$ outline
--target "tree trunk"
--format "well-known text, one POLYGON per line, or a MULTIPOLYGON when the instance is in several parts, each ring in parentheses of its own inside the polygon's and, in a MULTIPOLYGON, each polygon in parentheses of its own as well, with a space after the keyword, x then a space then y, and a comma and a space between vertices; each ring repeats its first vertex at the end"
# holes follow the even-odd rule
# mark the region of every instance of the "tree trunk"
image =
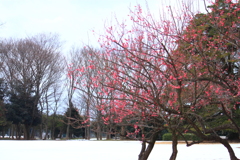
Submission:
POLYGON ((121 126, 120 137, 121 141, 122 140, 126 139, 126 131, 125 126, 121 126))
POLYGON ((178 142, 177 135, 175 130, 173 130, 172 133, 172 154, 170 158, 170 160, 176 160, 177 154, 178 153, 177 146, 178 142))
POLYGON ((23 125, 19 124, 17 125, 18 127, 18 138, 20 141, 22 137, 23 125))
POLYGON ((59 133, 59 137, 57 138, 62 138, 62 128, 59 133))
POLYGON ((150 140, 147 147, 146 146, 146 141, 143 141, 142 144, 142 148, 140 153, 138 157, 138 160, 147 160, 155 144, 156 140, 158 136, 158 132, 155 132, 150 139, 150 140))
POLYGON ((101 126, 99 122, 97 124, 97 138, 98 140, 102 140, 102 135, 101 126))
MULTIPOLYGON (((40 137, 41 141, 43 138, 42 133, 43 135, 43 121, 42 119, 40 126, 40 137)), ((41 117, 43 120, 43 108, 42 103, 40 103, 41 109, 41 117)))
POLYGON ((49 109, 47 97, 46 95, 46 106, 47 110, 46 121, 46 133, 44 139, 46 139, 44 140, 49 139, 49 133, 48 135, 49 130, 48 132, 48 127, 49 113, 49 109))
POLYGON ((2 134, 2 138, 4 138, 3 134, 3 130, 1 133, 2 134))
POLYGON ((186 117, 184 117, 187 121, 197 132, 199 137, 200 137, 205 140, 214 140, 222 144, 227 148, 228 152, 229 152, 230 160, 239 160, 236 156, 232 148, 228 142, 228 141, 217 136, 216 138, 216 136, 210 137, 205 137, 201 131, 188 117, 189 116, 183 115, 186 117))
POLYGON ((25 124, 24 125, 24 139, 26 140, 30 140, 30 129, 29 125, 25 124))
POLYGON ((14 138, 14 134, 15 131, 14 127, 15 129, 14 124, 12 124, 11 127, 11 136, 13 140, 14 138))
POLYGON ((67 116, 69 116, 67 124, 67 129, 66 133, 67 131, 66 135, 66 139, 69 139, 69 136, 70 132, 69 134, 70 130, 70 121, 71 113, 71 109, 70 107, 69 115, 67 116))
MULTIPOLYGON (((87 121, 87 126, 86 126, 86 138, 87 140, 90 140, 91 137, 90 137, 90 106, 89 106, 89 102, 87 103, 87 118, 88 118, 88 121, 87 121)), ((89 100, 88 100, 89 101, 89 100)))
POLYGON ((232 148, 228 142, 227 140, 219 138, 221 139, 220 142, 221 143, 226 147, 229 153, 230 159, 231 160, 239 160, 236 156, 232 148))
POLYGON ((86 139, 89 140, 90 140, 90 127, 91 126, 87 125, 86 130, 87 131, 86 134, 86 139))
POLYGON ((98 136, 100 136, 100 140, 102 140, 102 131, 100 131, 100 135, 98 136))
POLYGON ((2 136, 3 140, 5 136, 5 127, 3 127, 2 136))
POLYGON ((112 128, 110 123, 109 128, 107 132, 107 136, 106 139, 109 140, 111 139, 111 132, 112 128))
POLYGON ((35 127, 32 127, 32 130, 30 138, 33 139, 35 139, 35 127))
POLYGON ((52 140, 56 139, 55 134, 55 125, 53 125, 51 129, 51 139, 54 139, 52 140))
POLYGON ((20 128, 20 124, 16 124, 16 139, 20 140, 21 138, 21 134, 20 131, 21 133, 20 128))
POLYGON ((46 122, 46 133, 44 139, 45 140, 49 138, 48 133, 49 132, 48 129, 48 124, 47 123, 49 122, 46 122))
POLYGON ((55 134, 55 127, 56 129, 55 124, 56 123, 55 120, 56 113, 55 111, 52 118, 52 122, 51 125, 52 123, 51 128, 51 139, 56 139, 55 134))

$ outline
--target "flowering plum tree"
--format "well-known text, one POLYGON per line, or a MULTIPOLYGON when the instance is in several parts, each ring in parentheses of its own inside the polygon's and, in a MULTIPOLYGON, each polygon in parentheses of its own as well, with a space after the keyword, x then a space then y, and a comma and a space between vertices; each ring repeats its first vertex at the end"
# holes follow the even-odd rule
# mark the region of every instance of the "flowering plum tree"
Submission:
MULTIPOLYGON (((196 77, 195 81, 203 82, 208 82, 209 84, 210 90, 205 92, 208 97, 208 104, 210 101, 213 105, 215 101, 218 105, 221 101, 221 106, 226 105, 235 109, 236 109, 239 98, 238 96, 239 94, 238 88, 239 84, 239 41, 239 32, 237 24, 239 23, 238 17, 239 15, 239 3, 233 3, 230 1, 217 1, 211 8, 212 12, 207 14, 199 14, 191 21, 184 34, 182 39, 180 41, 180 52, 185 52, 185 53, 189 59, 194 59, 190 65, 186 67, 188 72, 196 77), (198 76, 194 70, 198 69, 200 73, 198 76), (224 23, 224 26, 221 24, 224 23)), ((223 112, 227 115, 231 112, 225 112, 223 108, 223 112)), ((236 124, 236 129, 239 130, 237 126, 236 124)))
MULTIPOLYGON (((90 120, 92 120, 91 125, 92 129, 96 134, 98 139, 102 140, 102 134, 104 127, 104 119, 107 118, 107 108, 104 112, 98 109, 98 106, 108 105, 108 100, 111 94, 107 95, 102 94, 102 91, 99 84, 95 83, 96 79, 103 82, 105 77, 102 73, 100 75, 102 66, 104 66, 102 59, 101 60, 98 54, 100 52, 88 46, 83 49, 73 48, 71 52, 71 57, 72 57, 70 66, 68 68, 68 76, 70 80, 71 78, 71 83, 70 87, 72 91, 71 95, 76 94, 80 95, 81 102, 81 112, 85 115, 84 120, 78 127, 86 127, 86 138, 90 140, 90 120), (75 92, 76 88, 78 91, 75 92)), ((113 123, 108 123, 107 126, 108 130, 106 131, 107 135, 110 135, 113 128, 113 123)), ((75 119, 75 122, 81 121, 81 119, 75 119)))
MULTIPOLYGON (((176 159, 177 153, 177 136, 182 136, 182 132, 187 132, 194 133, 203 140, 214 140, 223 144, 228 150, 231 160, 237 159, 232 149, 227 140, 221 139, 215 132, 225 129, 233 129, 239 132, 239 126, 232 115, 238 103, 239 97, 239 73, 238 69, 239 63, 239 31, 238 29, 239 17, 238 13, 240 9, 239 4, 228 0, 224 1, 216 1, 209 12, 205 14, 196 14, 191 11, 189 5, 184 4, 181 12, 175 14, 169 6, 170 17, 163 16, 157 22, 149 12, 145 15, 140 6, 136 6, 130 15, 133 24, 129 26, 123 23, 106 28, 106 35, 99 38, 103 51, 99 55, 105 62, 101 68, 98 75, 94 77, 91 85, 102 90, 103 99, 108 100, 108 105, 101 105, 97 108, 107 115, 103 120, 107 123, 111 120, 118 124, 127 123, 135 128, 135 133, 129 133, 128 136, 135 136, 142 140, 142 149, 139 155, 139 160, 147 159, 153 147, 159 132, 164 128, 168 128, 173 133, 173 150, 170 160, 176 159), (211 126, 212 119, 216 120, 220 119, 218 113, 229 120, 216 126, 211 126), (107 97, 111 92, 111 98, 107 97), (227 8, 222 6, 227 4, 227 8), (104 81, 100 77, 104 77, 104 81)), ((189 142, 186 140, 188 146, 202 141, 194 142, 189 142)))

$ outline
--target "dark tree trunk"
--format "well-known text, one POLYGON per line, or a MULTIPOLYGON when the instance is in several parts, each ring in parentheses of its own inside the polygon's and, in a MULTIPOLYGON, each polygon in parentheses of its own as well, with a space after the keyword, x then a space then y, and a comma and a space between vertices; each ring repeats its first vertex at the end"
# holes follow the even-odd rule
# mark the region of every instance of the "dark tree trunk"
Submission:
POLYGON ((4 126, 2 133, 2 137, 4 140, 5 134, 5 128, 4 126))
POLYGON ((108 130, 106 137, 107 140, 110 140, 110 134, 108 130))
POLYGON ((221 139, 220 142, 222 144, 226 147, 229 153, 230 159, 231 160, 239 160, 236 156, 232 148, 228 142, 227 140, 223 139, 221 139))
POLYGON ((35 139, 35 127, 32 127, 32 130, 30 138, 33 139, 35 139))
POLYGON ((121 126, 120 137, 121 140, 125 140, 126 138, 126 131, 125 126, 121 126))
POLYGON ((51 125, 51 139, 54 139, 52 140, 56 139, 55 134, 55 130, 56 126, 55 123, 56 125, 55 119, 56 113, 54 112, 51 125))
POLYGON ((55 134, 55 125, 53 125, 51 129, 51 139, 54 139, 52 140, 56 139, 55 134))
POLYGON ((102 140, 102 136, 101 125, 99 121, 97 124, 97 138, 98 140, 102 140))
POLYGON ((86 131, 85 136, 87 140, 90 140, 91 136, 90 138, 90 107, 88 102, 87 105, 87 116, 88 120, 87 124, 85 128, 86 131))
POLYGON ((10 138, 14 139, 13 136, 14 131, 13 127, 14 125, 12 123, 10 131, 10 136, 9 134, 10 137, 8 138, 12 137, 10 138))
POLYGON ((47 97, 46 98, 46 106, 47 110, 46 121, 46 133, 44 139, 46 139, 44 140, 49 139, 49 134, 48 125, 49 121, 48 123, 49 119, 49 107, 47 97))
MULTIPOLYGON (((86 127, 86 136, 85 136, 87 140, 90 140, 91 136, 90 138, 90 126, 88 124, 86 127)), ((88 121, 88 123, 89 123, 89 122, 88 121)))
POLYGON ((177 146, 178 143, 177 134, 175 130, 173 130, 172 133, 172 154, 170 158, 170 160, 176 160, 177 154, 178 153, 177 146))
POLYGON ((155 132, 150 139, 149 143, 148 141, 148 146, 146 148, 146 144, 147 142, 145 141, 142 142, 142 148, 140 153, 138 157, 138 160, 147 160, 154 146, 158 136, 158 132, 155 132))
POLYGON ((58 137, 58 138, 62 138, 62 130, 60 130, 58 137))
POLYGON ((204 136, 200 129, 185 115, 185 117, 189 124, 191 124, 196 131, 197 131, 197 135, 203 139, 204 140, 214 140, 224 145, 227 149, 229 153, 230 159, 231 160, 239 160, 236 156, 232 148, 228 142, 228 141, 217 136, 212 136, 214 137, 210 136, 211 137, 207 136, 209 137, 204 136))
MULTIPOLYGON (((40 139, 43 139, 43 135, 42 137, 43 131, 43 121, 42 119, 40 126, 40 139)), ((40 102, 41 110, 41 117, 43 120, 43 108, 40 102)))
POLYGON ((110 123, 109 128, 109 130, 108 128, 106 139, 109 140, 111 139, 111 132, 112 134, 111 130, 112 132, 112 127, 110 123))
POLYGON ((24 139, 26 140, 30 140, 30 129, 29 125, 25 124, 24 125, 24 139))
POLYGON ((20 140, 21 138, 21 133, 20 124, 16 124, 16 139, 20 140))
POLYGON ((72 98, 70 98, 69 101, 69 112, 67 116, 68 116, 67 124, 67 128, 66 139, 70 139, 71 137, 70 128, 71 124, 71 120, 70 119, 72 114, 72 110, 74 106, 73 107, 72 98))

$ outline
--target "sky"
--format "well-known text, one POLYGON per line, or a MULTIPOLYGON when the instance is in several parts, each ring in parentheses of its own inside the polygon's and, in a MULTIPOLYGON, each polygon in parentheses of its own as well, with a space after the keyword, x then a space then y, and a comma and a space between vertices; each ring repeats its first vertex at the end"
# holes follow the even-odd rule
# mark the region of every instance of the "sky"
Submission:
MULTIPOLYGON (((129 8, 133 8, 137 3, 144 7, 146 6, 146 0, 0 0, 0 23, 2 23, 0 30, 0 38, 22 38, 42 33, 54 33, 59 34, 61 40, 65 42, 65 49, 69 49, 73 45, 78 45, 89 44, 97 47, 98 34, 93 34, 93 30, 97 33, 103 32, 105 22, 113 20, 115 16, 120 20, 127 19, 129 12, 129 8)), ((159 13, 160 7, 167 5, 175 5, 177 0, 148 0, 147 3, 152 13, 159 13)))

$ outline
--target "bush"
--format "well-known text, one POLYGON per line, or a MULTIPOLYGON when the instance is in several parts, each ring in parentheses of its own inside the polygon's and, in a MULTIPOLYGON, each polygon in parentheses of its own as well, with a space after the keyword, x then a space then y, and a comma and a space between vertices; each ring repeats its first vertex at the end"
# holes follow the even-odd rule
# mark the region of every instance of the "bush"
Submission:
MULTIPOLYGON (((186 139, 187 140, 198 141, 201 139, 195 135, 196 134, 188 133, 184 133, 183 135, 186 139)), ((183 140, 182 136, 181 139, 182 140, 183 140)))
POLYGON ((165 133, 164 135, 163 133, 162 140, 167 141, 173 140, 172 139, 172 133, 165 133))
MULTIPOLYGON (((200 140, 200 138, 195 135, 191 133, 183 133, 183 135, 187 141, 188 140, 195 141, 200 140)), ((171 141, 172 139, 172 133, 165 133, 163 136, 163 140, 166 141, 171 141)), ((178 140, 184 140, 183 137, 179 136, 178 135, 178 140)))

